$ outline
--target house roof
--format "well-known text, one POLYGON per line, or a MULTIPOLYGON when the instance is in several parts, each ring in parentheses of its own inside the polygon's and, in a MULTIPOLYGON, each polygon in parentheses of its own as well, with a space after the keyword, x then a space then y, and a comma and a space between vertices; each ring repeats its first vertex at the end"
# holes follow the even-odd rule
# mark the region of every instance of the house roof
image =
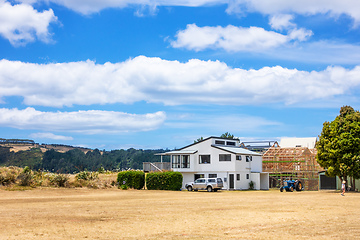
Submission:
POLYGON ((213 147, 232 153, 237 154, 248 155, 252 155, 261 156, 261 154, 254 152, 244 148, 238 147, 230 147, 224 146, 212 145, 212 147, 213 147))
POLYGON ((178 150, 181 150, 189 147, 200 143, 210 139, 216 139, 225 140, 236 141, 240 142, 240 140, 236 138, 234 139, 224 138, 211 136, 211 137, 206 138, 198 142, 195 142, 191 144, 181 148, 178 150))
POLYGON ((163 153, 155 154, 158 155, 173 155, 180 154, 178 155, 187 154, 194 154, 198 151, 196 150, 174 150, 176 151, 171 151, 163 153))

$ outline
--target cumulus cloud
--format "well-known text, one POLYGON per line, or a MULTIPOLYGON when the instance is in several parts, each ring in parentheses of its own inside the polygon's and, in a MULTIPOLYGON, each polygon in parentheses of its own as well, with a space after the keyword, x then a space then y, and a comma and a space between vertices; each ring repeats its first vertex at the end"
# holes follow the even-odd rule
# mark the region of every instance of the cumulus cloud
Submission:
POLYGON ((210 48, 213 49, 223 49, 230 52, 247 51, 261 51, 265 49, 276 48, 292 41, 304 41, 313 34, 312 32, 304 29, 294 29, 289 32, 289 35, 285 35, 272 31, 267 31, 263 28, 255 27, 246 28, 229 25, 226 27, 216 26, 218 27, 211 27, 207 26, 203 27, 199 27, 195 24, 188 24, 185 30, 180 30, 176 35, 176 40, 171 42, 172 47, 177 48, 185 48, 191 50, 199 51, 210 48))
POLYGON ((152 8, 160 6, 178 6, 195 7, 204 6, 223 5, 227 4, 227 13, 259 12, 263 14, 273 15, 291 13, 303 15, 329 14, 331 16, 336 17, 345 14, 354 19, 354 24, 359 26, 360 20, 360 2, 357 0, 349 0, 345 1, 333 0, 322 1, 304 0, 300 1, 278 0, 268 1, 270 0, 151 0, 153 1, 145 0, 91 0, 93 1, 85 0, 17 0, 21 2, 32 4, 44 2, 51 2, 68 8, 82 14, 89 14, 97 12, 107 8, 141 7, 146 6, 152 8))
POLYGON ((234 0, 230 2, 227 11, 228 13, 257 12, 264 14, 273 15, 281 14, 292 13, 303 15, 307 15, 326 14, 333 17, 337 17, 343 14, 350 16, 354 20, 354 24, 358 26, 360 22, 360 2, 356 0, 341 1, 337 0, 318 1, 308 0, 297 1, 281 0, 267 1, 269 0, 234 0))
POLYGON ((281 30, 295 27, 296 25, 290 21, 294 19, 293 15, 287 14, 281 14, 279 15, 275 15, 271 17, 269 23, 272 28, 276 30, 281 30))
POLYGON ((56 131, 75 132, 87 134, 107 134, 123 132, 146 131, 153 130, 162 125, 165 120, 166 116, 164 112, 160 112, 145 114, 131 114, 120 112, 95 110, 71 112, 44 112, 35 110, 34 108, 29 107, 22 110, 16 108, 12 109, 8 109, 4 108, 0 109, 0 126, 9 127, 20 129, 35 129, 45 131, 56 131))
POLYGON ((56 135, 52 133, 46 132, 42 133, 42 132, 38 133, 34 133, 30 135, 31 138, 38 139, 49 139, 56 140, 69 141, 73 140, 73 138, 68 136, 56 135))
POLYGON ((0 35, 9 41, 12 45, 17 46, 23 46, 30 42, 38 40, 48 43, 51 39, 51 35, 49 32, 49 27, 50 23, 58 21, 52 9, 46 10, 39 12, 31 6, 27 4, 23 4, 11 5, 8 1, 0 0, 0 35))
POLYGON ((137 7, 149 7, 153 9, 159 6, 183 6, 194 7, 210 5, 226 4, 229 0, 150 0, 152 1, 146 0, 92 0, 93 1, 85 0, 30 0, 17 0, 20 2, 31 3, 33 4, 37 2, 51 2, 59 5, 64 6, 72 10, 80 13, 85 15, 95 13, 107 8, 114 8, 137 7))
MULTIPOLYGON (((274 67, 265 67, 257 70, 253 69, 248 70, 230 67, 219 61, 205 61, 194 59, 184 63, 140 56, 120 63, 113 63, 97 64, 93 61, 61 63, 38 64, 4 60, 0 60, 0 97, 5 101, 7 96, 19 96, 24 98, 24 103, 28 105, 37 105, 59 107, 63 106, 122 103, 126 104, 143 101, 168 105, 191 104, 224 104, 239 105, 281 103, 289 104, 318 99, 325 100, 332 97, 350 93, 355 88, 360 86, 360 66, 350 69, 333 66, 329 67, 322 71, 300 71, 296 69, 289 69, 278 66, 274 67)), ((108 112, 80 112, 76 115, 86 116, 94 114, 99 117, 103 114, 109 116, 108 112)), ((128 119, 129 115, 112 112, 111 116, 124 117, 128 119)), ((73 114, 64 114, 69 117, 73 114)), ((28 112, 34 112, 31 108, 28 112)))

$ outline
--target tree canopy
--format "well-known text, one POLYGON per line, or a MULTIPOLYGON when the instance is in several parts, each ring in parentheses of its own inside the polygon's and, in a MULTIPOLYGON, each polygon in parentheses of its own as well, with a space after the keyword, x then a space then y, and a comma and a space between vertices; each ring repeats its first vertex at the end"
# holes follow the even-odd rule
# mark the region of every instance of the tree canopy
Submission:
POLYGON ((222 138, 235 139, 239 139, 235 137, 234 136, 234 135, 228 132, 225 133, 220 136, 222 138))
POLYGON ((320 165, 326 169, 326 175, 334 177, 338 176, 342 181, 347 179, 347 177, 352 177, 356 179, 360 178, 360 113, 349 106, 343 106, 340 110, 340 114, 331 122, 324 122, 322 131, 316 146, 317 150, 317 160, 320 165))

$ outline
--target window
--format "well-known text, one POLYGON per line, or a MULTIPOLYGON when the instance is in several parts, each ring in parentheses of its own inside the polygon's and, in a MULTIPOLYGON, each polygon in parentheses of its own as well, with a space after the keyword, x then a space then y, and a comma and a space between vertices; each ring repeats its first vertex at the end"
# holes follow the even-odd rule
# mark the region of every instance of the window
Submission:
POLYGON ((219 161, 231 161, 231 154, 219 154, 219 161))
POLYGON ((225 145, 225 141, 215 140, 215 144, 224 145, 225 145))
POLYGON ((241 161, 242 159, 241 155, 237 155, 236 157, 236 161, 237 160, 241 161))
POLYGON ((252 156, 246 156, 246 162, 248 162, 252 161, 252 156))
POLYGON ((198 179, 194 182, 197 183, 205 183, 205 179, 201 178, 199 179, 198 179))
POLYGON ((204 178, 204 174, 195 174, 194 177, 194 181, 200 178, 204 178))
POLYGON ((237 174, 237 181, 240 181, 240 174, 237 174))
POLYGON ((249 179, 249 174, 246 174, 246 179, 249 179))
POLYGON ((180 168, 180 155, 173 155, 172 158, 172 168, 180 168))
POLYGON ((216 179, 208 179, 208 182, 211 183, 215 183, 216 181, 216 179))
POLYGON ((189 155, 182 155, 182 156, 181 160, 182 158, 181 165, 182 163, 182 168, 190 168, 190 166, 189 155))
POLYGON ((226 142, 226 145, 235 146, 235 142, 226 142))
POLYGON ((217 178, 217 174, 209 174, 208 177, 211 178, 217 178))
POLYGON ((199 158, 199 163, 202 164, 210 164, 210 155, 200 155, 199 158))

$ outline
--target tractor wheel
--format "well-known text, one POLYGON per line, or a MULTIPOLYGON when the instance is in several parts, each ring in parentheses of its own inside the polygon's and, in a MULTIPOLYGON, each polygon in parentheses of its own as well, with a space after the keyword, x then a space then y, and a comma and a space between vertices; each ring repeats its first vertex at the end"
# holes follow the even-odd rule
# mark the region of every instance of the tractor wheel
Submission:
POLYGON ((192 191, 192 186, 188 186, 187 189, 188 191, 192 191))
POLYGON ((283 192, 284 190, 284 188, 282 187, 280 187, 280 192, 283 192))
POLYGON ((294 191, 292 190, 294 190, 292 186, 290 188, 289 186, 289 191, 292 192, 294 191))
POLYGON ((301 181, 298 181, 295 186, 296 191, 302 191, 302 186, 303 188, 301 181))

